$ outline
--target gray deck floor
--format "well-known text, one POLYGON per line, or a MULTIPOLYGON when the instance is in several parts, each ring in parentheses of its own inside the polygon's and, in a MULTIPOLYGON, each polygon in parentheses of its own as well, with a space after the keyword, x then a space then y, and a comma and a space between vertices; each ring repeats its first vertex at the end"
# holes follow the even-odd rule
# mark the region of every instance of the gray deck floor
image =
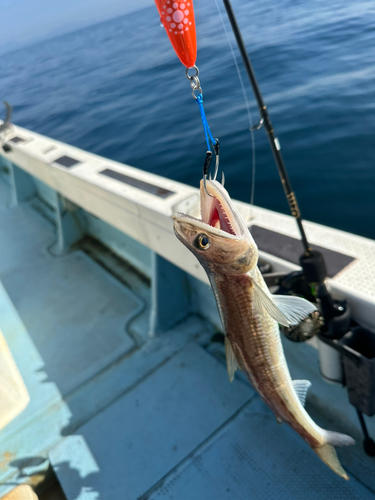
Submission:
MULTIPOLYGON (((55 239, 54 227, 28 204, 10 208, 9 188, 0 181, 0 328, 6 338, 30 392, 31 401, 27 409, 0 433, 0 496, 15 484, 35 475, 45 473, 50 460, 69 500, 77 499, 128 500, 139 499, 208 500, 257 498, 316 499, 330 498, 369 499, 374 497, 375 479, 373 460, 365 458, 359 449, 338 451, 351 478, 349 482, 342 480, 329 470, 287 425, 279 425, 248 383, 240 375, 230 386, 224 365, 220 359, 221 346, 207 345, 206 339, 214 332, 211 325, 194 316, 152 340, 135 332, 147 328, 149 292, 146 288, 140 293, 125 286, 79 249, 61 257, 53 257, 48 250, 55 239)), ((345 424, 332 422, 332 411, 325 412, 313 392, 307 407, 320 424, 336 430, 345 430, 345 424)), ((295 361, 291 369, 297 376, 306 375, 304 367, 309 350, 304 346, 293 349, 295 361)), ((326 390, 310 365, 308 377, 319 390, 326 390)))

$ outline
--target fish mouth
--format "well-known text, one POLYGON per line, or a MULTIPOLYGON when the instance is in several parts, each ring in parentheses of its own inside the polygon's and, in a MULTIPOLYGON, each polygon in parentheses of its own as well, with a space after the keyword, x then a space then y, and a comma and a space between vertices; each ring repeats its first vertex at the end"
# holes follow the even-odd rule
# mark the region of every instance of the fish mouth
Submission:
POLYGON ((217 180, 206 180, 206 185, 204 188, 203 179, 200 184, 200 192, 201 220, 188 215, 180 213, 176 214, 173 218, 175 222, 175 227, 180 222, 191 223, 210 233, 226 236, 228 238, 237 240, 243 237, 245 233, 244 223, 241 217, 224 187, 217 180))

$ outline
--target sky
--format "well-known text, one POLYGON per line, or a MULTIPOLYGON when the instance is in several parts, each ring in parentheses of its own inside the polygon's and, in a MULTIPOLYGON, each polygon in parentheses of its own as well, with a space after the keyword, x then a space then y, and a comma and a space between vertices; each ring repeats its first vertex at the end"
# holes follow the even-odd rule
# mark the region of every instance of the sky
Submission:
POLYGON ((0 0, 0 17, 1 21, 0 36, 0 53, 7 52, 43 39, 52 37, 112 18, 154 4, 153 0, 0 0))

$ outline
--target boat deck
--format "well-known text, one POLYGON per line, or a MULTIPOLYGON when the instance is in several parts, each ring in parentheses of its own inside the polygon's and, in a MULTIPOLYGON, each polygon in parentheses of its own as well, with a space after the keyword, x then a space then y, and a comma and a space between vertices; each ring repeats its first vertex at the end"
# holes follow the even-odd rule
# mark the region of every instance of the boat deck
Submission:
MULTIPOLYGON (((350 476, 350 482, 342 480, 327 468, 300 438, 286 425, 278 425, 274 417, 241 374, 230 385, 224 362, 222 337, 212 324, 193 314, 167 331, 150 337, 151 293, 149 283, 129 266, 120 272, 110 272, 90 256, 90 241, 78 245, 64 255, 56 256, 53 251, 56 235, 55 226, 41 214, 37 199, 11 207, 10 187, 0 179, 0 326, 29 391, 31 400, 26 410, 0 432, 0 497, 20 482, 38 484, 54 470, 68 500, 125 500, 142 499, 209 500, 253 498, 319 499, 324 498, 371 499, 375 491, 375 460, 365 456, 360 445, 337 451, 350 476)), ((316 351, 310 346, 285 343, 287 358, 293 377, 310 379, 313 384, 306 406, 315 420, 324 427, 348 433, 360 441, 361 436, 344 389, 325 384, 319 375, 316 351)), ((375 431, 373 421, 369 422, 370 432, 375 431)))

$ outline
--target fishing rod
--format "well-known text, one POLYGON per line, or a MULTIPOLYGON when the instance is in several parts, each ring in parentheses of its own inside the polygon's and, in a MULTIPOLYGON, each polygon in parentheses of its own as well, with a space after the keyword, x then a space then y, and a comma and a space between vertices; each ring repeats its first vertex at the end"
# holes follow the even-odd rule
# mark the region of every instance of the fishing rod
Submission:
POLYGON ((290 209, 292 215, 296 220, 300 233, 304 251, 299 260, 307 283, 316 289, 325 323, 324 336, 327 341, 342 338, 348 331, 351 318, 351 309, 347 302, 334 300, 326 286, 327 270, 324 256, 317 250, 312 250, 306 236, 296 196, 292 188, 280 150, 280 145, 276 136, 255 76, 239 27, 230 0, 223 0, 224 5, 252 88, 254 93, 261 117, 259 124, 255 128, 260 128, 264 126, 276 164, 290 209))
POLYGON ((223 0, 224 5, 246 70, 250 82, 255 96, 261 117, 258 128, 264 127, 266 131, 270 145, 278 170, 284 190, 290 209, 292 215, 296 220, 300 233, 302 242, 306 256, 310 255, 311 249, 306 236, 301 217, 300 211, 296 197, 291 185, 281 153, 280 143, 275 135, 273 127, 265 104, 262 96, 248 55, 230 0, 223 0))
POLYGON ((269 142, 279 174, 292 216, 295 218, 299 230, 304 251, 300 258, 300 263, 304 271, 308 283, 314 283, 319 285, 319 291, 326 314, 324 315, 334 316, 333 312, 334 304, 326 287, 324 281, 327 276, 327 271, 325 261, 323 256, 318 250, 312 250, 307 238, 303 225, 301 214, 295 193, 292 188, 281 153, 281 149, 279 141, 275 134, 273 126, 261 93, 245 46, 230 0, 223 0, 224 5, 242 58, 247 74, 255 96, 261 118, 259 125, 253 128, 265 128, 269 142))

